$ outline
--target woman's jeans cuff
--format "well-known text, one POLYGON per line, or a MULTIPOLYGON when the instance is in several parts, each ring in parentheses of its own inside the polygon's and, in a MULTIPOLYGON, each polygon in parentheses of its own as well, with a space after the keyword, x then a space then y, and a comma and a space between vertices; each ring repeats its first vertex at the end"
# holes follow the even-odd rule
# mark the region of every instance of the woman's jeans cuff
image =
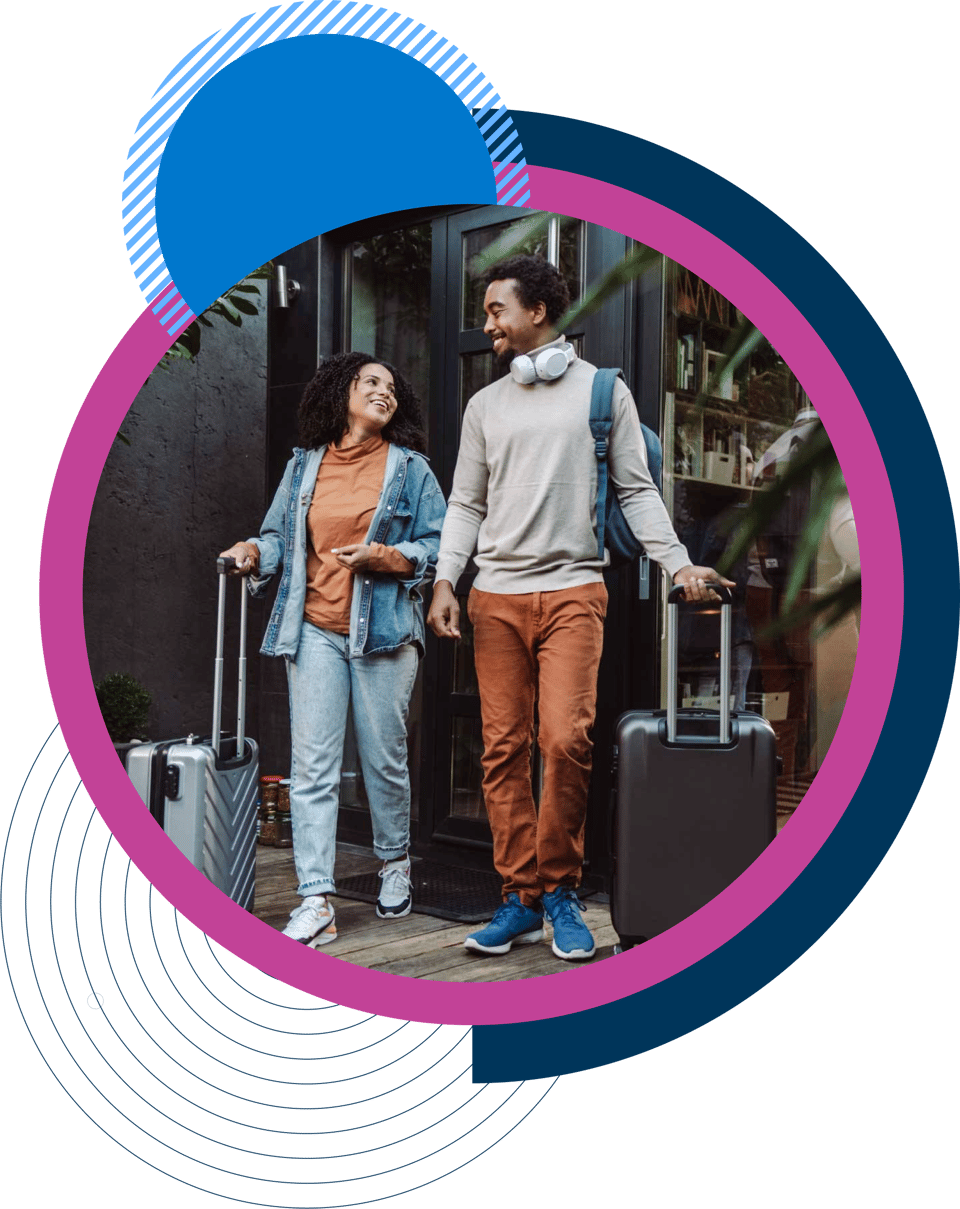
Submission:
POLYGON ((297 892, 301 897, 318 896, 336 893, 335 884, 332 879, 321 879, 321 880, 305 885, 298 886, 297 892))
POLYGON ((374 852, 378 859, 385 861, 391 861, 400 859, 408 855, 409 847, 409 843, 395 849, 384 849, 374 844, 374 852))

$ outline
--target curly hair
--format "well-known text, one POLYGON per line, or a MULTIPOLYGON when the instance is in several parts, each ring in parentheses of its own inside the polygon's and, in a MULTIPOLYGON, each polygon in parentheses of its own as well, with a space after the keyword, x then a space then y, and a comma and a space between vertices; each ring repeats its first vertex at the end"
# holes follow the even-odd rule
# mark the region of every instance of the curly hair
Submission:
POLYGON ((530 311, 541 301, 545 304, 547 320, 552 326, 556 325, 570 305, 570 294, 566 280, 554 266, 540 256, 526 255, 515 255, 497 263, 488 270, 484 279, 485 288, 496 281, 515 280, 517 284, 516 292, 522 306, 530 311))
POLYGON ((314 449, 326 444, 337 444, 348 427, 348 402, 351 385, 366 364, 380 364, 391 373, 394 380, 397 409, 381 433, 384 439, 423 454, 427 450, 419 398, 409 383, 397 369, 382 359, 361 351, 336 354, 322 361, 304 392, 298 409, 299 443, 304 449, 314 449))

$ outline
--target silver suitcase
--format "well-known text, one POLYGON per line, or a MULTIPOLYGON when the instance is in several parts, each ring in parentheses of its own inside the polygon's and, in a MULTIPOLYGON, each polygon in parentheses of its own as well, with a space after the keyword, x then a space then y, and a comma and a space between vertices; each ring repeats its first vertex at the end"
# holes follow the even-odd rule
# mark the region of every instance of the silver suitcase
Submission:
POLYGON ((254 897, 259 760, 257 743, 245 735, 247 594, 241 580, 241 621, 236 735, 221 735, 226 572, 233 560, 218 559, 218 614, 212 727, 210 737, 189 736, 176 740, 138 745, 127 754, 127 772, 134 786, 160 826, 177 847, 209 880, 243 908, 252 909, 254 897))

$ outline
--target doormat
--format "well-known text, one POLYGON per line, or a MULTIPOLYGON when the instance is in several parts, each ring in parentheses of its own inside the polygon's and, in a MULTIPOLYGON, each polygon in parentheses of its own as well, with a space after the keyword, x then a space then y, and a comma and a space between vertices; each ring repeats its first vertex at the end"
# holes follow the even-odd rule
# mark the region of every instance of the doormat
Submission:
MULTIPOLYGON (((433 860, 414 858, 412 864, 413 912, 438 917, 450 921, 470 923, 490 920, 501 901, 502 880, 496 872, 449 866, 433 860)), ((337 880, 337 896, 372 903, 376 902, 381 885, 377 870, 337 880)))

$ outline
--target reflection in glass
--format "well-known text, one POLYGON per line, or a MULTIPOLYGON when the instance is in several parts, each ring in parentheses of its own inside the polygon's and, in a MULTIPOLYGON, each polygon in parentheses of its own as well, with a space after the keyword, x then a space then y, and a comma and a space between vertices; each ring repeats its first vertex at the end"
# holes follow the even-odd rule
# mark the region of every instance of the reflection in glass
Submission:
POLYGON ((482 792, 482 770, 480 761, 483 749, 480 719, 459 717, 452 719, 451 798, 451 815, 458 818, 481 819, 486 818, 482 792))
MULTIPOLYGON (((729 375, 720 370, 720 360, 743 317, 716 289, 679 264, 668 265, 665 363, 665 466, 670 468, 665 495, 677 533, 695 564, 716 565, 727 549, 739 520, 752 499, 784 473, 817 427, 817 413, 789 366, 767 340, 761 339, 729 375)), ((850 685, 858 642, 857 617, 851 614, 826 635, 813 623, 778 634, 770 624, 781 612, 799 543, 808 539, 807 519, 818 506, 817 483, 797 482, 780 506, 765 515, 763 531, 727 574, 736 582, 732 623, 734 705, 765 715, 775 733, 782 770, 777 789, 778 808, 784 815, 797 804, 819 768, 834 735, 850 685)), ((679 665, 680 696, 684 705, 715 708, 718 701, 718 628, 705 616, 681 611, 679 665)), ((819 542, 816 565, 797 602, 800 606, 859 572, 859 554, 848 496, 837 501, 819 542)))
MULTIPOLYGON (((535 227, 527 217, 467 232, 463 235, 463 281, 462 330, 482 328, 485 320, 483 305, 485 290, 483 275, 472 268, 474 258, 497 241, 506 239, 509 228, 516 228, 519 236, 525 226, 532 229, 529 236, 520 240, 519 245, 511 248, 510 254, 528 254, 548 257, 549 234, 545 223, 537 223, 535 227)), ((583 225, 579 220, 563 216, 556 216, 559 221, 559 259, 558 268, 567 281, 573 300, 579 299, 582 291, 582 259, 583 225)))
POLYGON ((460 624, 461 638, 454 646, 454 666, 452 692, 460 694, 478 695, 478 686, 474 660, 474 633, 472 625, 467 614, 466 597, 461 595, 458 599, 460 606, 460 624))
POLYGON ((480 353, 463 354, 460 359, 461 369, 460 402, 458 421, 458 434, 466 404, 475 393, 495 380, 501 372, 491 349, 480 353))
POLYGON ((412 384, 423 404, 423 416, 426 423, 430 375, 430 317, 431 225, 425 224, 384 232, 352 245, 349 251, 350 263, 349 349, 367 350, 397 366, 412 384))

